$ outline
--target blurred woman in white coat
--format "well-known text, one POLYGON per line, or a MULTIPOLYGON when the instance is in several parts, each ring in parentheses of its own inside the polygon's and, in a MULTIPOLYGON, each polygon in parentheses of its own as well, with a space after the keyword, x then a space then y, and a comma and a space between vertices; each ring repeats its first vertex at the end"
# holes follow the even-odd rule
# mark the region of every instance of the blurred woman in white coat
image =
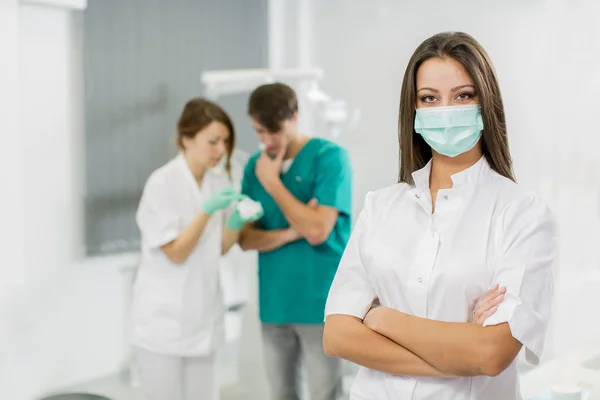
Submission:
POLYGON ((237 211, 230 212, 233 204, 243 198, 226 177, 211 170, 224 156, 227 171, 234 144, 234 127, 229 117, 218 105, 197 97, 186 104, 178 123, 178 144, 181 151, 179 155, 151 174, 145 186, 136 216, 142 239, 142 257, 134 288, 133 311, 133 343, 137 349, 136 355, 141 383, 147 400, 177 400, 218 399, 217 350, 223 336, 224 307, 219 278, 219 260, 238 239, 240 230, 245 223, 260 217, 258 213, 245 220, 237 211))

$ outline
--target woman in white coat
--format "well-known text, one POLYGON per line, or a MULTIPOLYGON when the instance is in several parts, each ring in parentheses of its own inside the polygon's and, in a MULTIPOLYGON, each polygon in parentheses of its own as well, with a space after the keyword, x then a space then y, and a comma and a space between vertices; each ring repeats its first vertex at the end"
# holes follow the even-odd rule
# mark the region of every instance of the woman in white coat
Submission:
POLYGON ((552 302, 553 285, 552 268, 556 245, 556 232, 553 216, 539 196, 515 184, 506 132, 505 116, 497 78, 487 53, 471 36, 463 33, 442 33, 427 39, 417 49, 409 62, 403 81, 400 103, 399 137, 401 150, 399 183, 368 194, 338 269, 327 300, 324 343, 327 354, 350 360, 362 366, 353 384, 351 395, 352 400, 410 400, 520 400, 516 355, 524 348, 527 362, 537 364, 541 355, 552 302), (506 289, 504 300, 486 316, 481 324, 469 323, 478 297, 495 284, 506 289))
POLYGON ((259 217, 259 212, 245 221, 237 211, 224 212, 244 197, 232 189, 227 177, 210 171, 226 156, 226 170, 234 145, 234 129, 231 120, 218 105, 197 97, 186 104, 178 123, 178 144, 181 151, 179 155, 152 173, 146 183, 137 213, 137 219, 142 241, 142 257, 134 288, 133 311, 133 343, 137 348, 137 358, 141 384, 148 400, 179 400, 218 399, 217 349, 223 337, 224 309, 218 270, 220 257, 238 240, 240 230, 244 224, 259 217))

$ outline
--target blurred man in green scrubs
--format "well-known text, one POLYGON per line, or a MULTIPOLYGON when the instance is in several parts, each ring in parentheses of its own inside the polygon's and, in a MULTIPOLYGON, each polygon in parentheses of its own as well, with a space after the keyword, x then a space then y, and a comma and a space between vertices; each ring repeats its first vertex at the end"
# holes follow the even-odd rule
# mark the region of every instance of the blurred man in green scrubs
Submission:
POLYGON ((242 185, 242 193, 262 203, 264 216, 252 226, 247 226, 242 233, 240 243, 243 249, 259 250, 259 297, 263 342, 267 372, 274 400, 300 399, 301 383, 299 377, 300 361, 306 366, 311 400, 337 400, 341 390, 341 371, 340 360, 326 357, 322 345, 323 333, 324 309, 328 292, 351 231, 352 170, 347 151, 335 143, 319 138, 311 138, 298 130, 298 98, 291 88, 279 82, 258 87, 250 96, 248 112, 264 150, 253 155, 246 165, 242 185))

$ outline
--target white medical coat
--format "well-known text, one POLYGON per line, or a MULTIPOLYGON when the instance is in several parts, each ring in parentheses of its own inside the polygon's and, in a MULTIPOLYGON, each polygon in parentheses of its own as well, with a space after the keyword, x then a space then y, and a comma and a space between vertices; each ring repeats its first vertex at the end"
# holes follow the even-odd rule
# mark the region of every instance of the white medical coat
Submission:
POLYGON ((209 220, 197 244, 185 262, 181 264, 173 264, 159 247, 175 240, 201 209, 202 204, 215 192, 231 185, 225 176, 209 171, 205 174, 201 187, 198 186, 182 154, 152 173, 145 186, 136 217, 142 238, 141 261, 134 286, 133 305, 133 344, 141 348, 158 353, 182 356, 201 356, 214 352, 223 340, 224 305, 219 278, 219 262, 222 250, 221 241, 223 224, 225 216, 223 211, 216 211, 209 220))
MULTIPOLYGON (((368 194, 332 285, 326 307, 326 315, 345 314, 363 318, 376 298, 385 306, 419 317, 448 322, 469 322, 478 299, 496 283, 507 288, 506 297, 495 314, 485 321, 486 326, 507 322, 514 337, 524 345, 528 362, 538 363, 541 354, 553 296, 553 278, 552 269, 556 245, 555 221, 541 198, 493 171, 483 156, 473 167, 452 176, 453 188, 438 191, 435 210, 432 214, 429 180, 431 163, 413 174, 415 186, 400 183, 368 194)), ((396 376, 360 367, 352 388, 351 400, 409 399, 424 400, 511 400, 520 398, 516 360, 497 377, 478 376, 474 377, 442 378, 396 376)))

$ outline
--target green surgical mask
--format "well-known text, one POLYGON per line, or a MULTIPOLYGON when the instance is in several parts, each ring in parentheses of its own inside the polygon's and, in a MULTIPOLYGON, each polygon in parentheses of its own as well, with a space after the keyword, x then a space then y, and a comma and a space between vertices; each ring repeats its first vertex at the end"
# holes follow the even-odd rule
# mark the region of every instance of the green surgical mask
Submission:
POLYGON ((417 108, 415 117, 414 128, 416 133, 420 134, 433 150, 449 157, 455 157, 472 149, 477 143, 482 135, 483 123, 481 112, 480 105, 477 104, 473 105, 417 108))

